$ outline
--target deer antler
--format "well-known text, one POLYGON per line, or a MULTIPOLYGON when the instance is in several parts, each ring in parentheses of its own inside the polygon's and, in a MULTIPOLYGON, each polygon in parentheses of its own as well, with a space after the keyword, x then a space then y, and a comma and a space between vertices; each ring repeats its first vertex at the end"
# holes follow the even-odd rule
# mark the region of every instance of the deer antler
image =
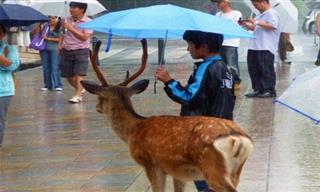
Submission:
POLYGON ((98 78, 102 85, 102 86, 107 87, 108 85, 108 84, 102 73, 97 64, 98 55, 101 44, 101 41, 97 41, 93 49, 93 54, 91 50, 90 52, 90 60, 92 64, 92 66, 98 78))
POLYGON ((148 53, 147 46, 147 41, 146 39, 142 39, 141 42, 143 50, 142 58, 141 61, 141 65, 139 69, 140 70, 137 70, 134 74, 127 78, 124 82, 120 83, 120 85, 124 86, 128 85, 128 84, 139 76, 144 70, 146 66, 147 62, 148 53))

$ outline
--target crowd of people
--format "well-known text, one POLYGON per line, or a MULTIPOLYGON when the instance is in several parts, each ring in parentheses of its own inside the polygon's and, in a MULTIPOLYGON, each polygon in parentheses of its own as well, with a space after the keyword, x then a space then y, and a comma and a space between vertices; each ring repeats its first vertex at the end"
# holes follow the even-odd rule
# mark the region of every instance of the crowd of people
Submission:
MULTIPOLYGON (((43 73, 43 82, 44 86, 40 89, 43 91, 53 90, 62 92, 63 88, 61 76, 66 78, 69 84, 73 87, 75 91, 74 95, 69 100, 70 103, 78 103, 82 101, 82 95, 84 94, 84 90, 79 82, 86 76, 89 60, 89 43, 91 31, 80 28, 79 25, 90 20, 85 14, 87 7, 87 3, 70 2, 70 16, 65 18, 62 20, 56 16, 48 16, 50 20, 46 23, 40 23, 36 25, 31 32, 31 36, 37 33, 41 33, 45 42, 45 47, 39 51, 43 73)), ((7 31, 6 27, 0 24, 0 147, 1 147, 5 130, 5 124, 6 116, 11 99, 15 92, 15 85, 14 72, 19 67, 20 63, 19 52, 16 46, 6 43, 5 38, 7 31)), ((18 48, 21 48, 20 43, 18 48)))

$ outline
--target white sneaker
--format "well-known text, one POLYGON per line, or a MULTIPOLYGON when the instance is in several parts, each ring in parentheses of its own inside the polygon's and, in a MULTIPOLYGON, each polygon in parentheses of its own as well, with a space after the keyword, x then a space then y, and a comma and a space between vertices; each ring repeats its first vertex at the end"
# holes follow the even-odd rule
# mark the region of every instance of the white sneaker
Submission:
POLYGON ((85 89, 82 89, 81 94, 82 97, 86 91, 85 89))
POLYGON ((69 98, 69 102, 72 103, 78 103, 82 102, 83 98, 82 100, 82 96, 73 96, 70 100, 69 98))
POLYGON ((49 89, 44 87, 39 90, 43 91, 47 91, 49 89))
POLYGON ((60 87, 58 87, 54 89, 57 91, 62 91, 64 89, 60 87))

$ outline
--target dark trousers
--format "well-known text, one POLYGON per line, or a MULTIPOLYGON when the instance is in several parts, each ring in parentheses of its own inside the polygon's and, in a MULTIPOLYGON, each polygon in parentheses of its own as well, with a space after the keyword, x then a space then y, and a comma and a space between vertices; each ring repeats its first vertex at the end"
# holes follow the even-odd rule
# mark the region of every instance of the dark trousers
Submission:
POLYGON ((275 57, 270 51, 264 50, 248 50, 247 58, 248 68, 249 74, 251 79, 252 89, 255 91, 259 91, 260 93, 264 93, 268 91, 268 92, 275 93, 276 77, 276 75, 274 67, 274 63, 275 57))

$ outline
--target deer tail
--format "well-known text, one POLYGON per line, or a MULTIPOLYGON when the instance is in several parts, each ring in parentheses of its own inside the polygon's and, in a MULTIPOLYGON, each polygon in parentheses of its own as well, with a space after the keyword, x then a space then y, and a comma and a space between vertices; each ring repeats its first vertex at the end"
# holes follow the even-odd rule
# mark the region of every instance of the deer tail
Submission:
POLYGON ((214 148, 221 154, 224 160, 224 164, 226 173, 225 177, 228 182, 228 183, 232 184, 232 186, 236 187, 239 181, 239 177, 242 169, 242 167, 254 148, 254 147, 253 143, 249 137, 238 135, 240 136, 230 136, 232 135, 228 136, 221 137, 215 140, 213 144, 214 148))

